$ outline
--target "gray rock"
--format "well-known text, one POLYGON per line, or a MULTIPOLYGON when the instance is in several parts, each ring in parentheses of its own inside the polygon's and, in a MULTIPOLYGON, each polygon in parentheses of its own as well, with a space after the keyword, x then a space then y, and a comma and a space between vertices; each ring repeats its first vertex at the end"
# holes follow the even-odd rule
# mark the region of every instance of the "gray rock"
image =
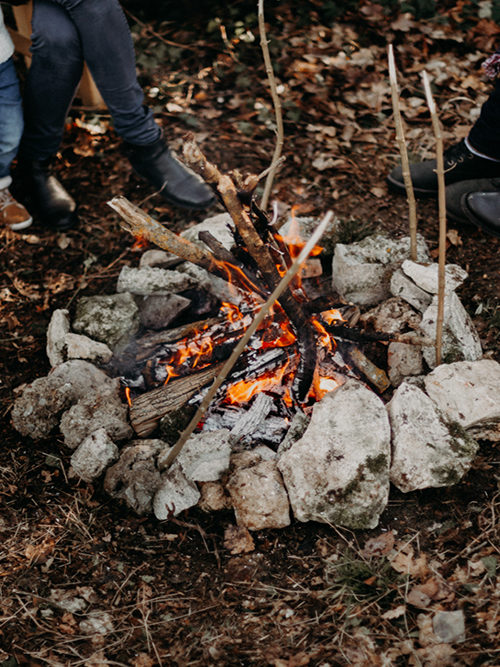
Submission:
POLYGON ((139 314, 142 325, 147 328, 157 330, 167 328, 172 321, 189 307, 192 302, 188 299, 179 295, 171 294, 162 294, 160 295, 153 295, 143 298, 139 305, 139 314))
POLYGON ((163 269, 155 267, 135 268, 127 266, 123 266, 117 281, 117 293, 129 293, 134 295, 145 296, 156 294, 162 294, 179 293, 191 288, 196 287, 196 283, 190 275, 183 271, 171 269, 163 269))
MULTIPOLYGON (((333 216, 320 241, 320 245, 324 249, 324 253, 329 255, 333 254, 337 240, 337 228, 340 221, 333 216)), ((320 218, 309 216, 299 216, 295 218, 295 222, 298 226, 299 236, 304 240, 308 240, 321 221, 320 218)), ((294 223, 291 217, 280 229, 280 234, 284 236, 288 236, 293 228, 294 223)))
POLYGON ((437 611, 433 618, 433 629, 436 636, 442 643, 448 644, 459 643, 465 641, 465 618, 462 610, 454 611, 437 611))
POLYGON ((118 458, 119 452, 118 448, 109 437, 105 430, 101 428, 91 434, 84 440, 73 454, 71 458, 71 465, 75 473, 86 482, 90 482, 99 477, 110 464, 118 458))
MULTIPOLYGON (((360 305, 374 305, 389 297, 391 276, 397 265, 408 257, 410 242, 408 236, 398 241, 382 235, 376 235, 367 238, 362 241, 348 245, 336 244, 332 267, 332 281, 333 287, 342 297, 350 302, 360 305)), ((419 236, 417 247, 418 256, 422 260, 428 257, 425 241, 419 236)))
POLYGON ((314 406, 311 421, 303 436, 279 457, 278 466, 282 473, 295 517, 300 521, 314 520, 357 529, 373 528, 378 524, 379 518, 387 503, 389 487, 390 435, 389 422, 385 408, 381 400, 361 382, 350 379, 335 391, 325 395, 323 399, 314 406))
POLYGON ((387 407, 393 436, 392 445, 391 482, 404 493, 418 489, 455 485, 469 469, 479 446, 458 424, 449 422, 427 395, 416 386, 403 383, 396 391, 387 407))
POLYGON ((142 254, 139 263, 139 268, 162 268, 164 269, 169 268, 179 263, 179 258, 177 255, 158 249, 149 249, 142 254))
POLYGON ((236 287, 222 278, 211 274, 203 268, 188 262, 177 267, 191 277, 198 287, 203 289, 220 301, 227 301, 235 305, 239 305, 245 292, 236 287))
POLYGON ((209 217, 202 222, 182 231, 180 236, 192 242, 202 246, 206 249, 207 247, 205 243, 199 239, 199 231, 209 231, 227 250, 231 250, 235 242, 233 233, 234 227, 234 223, 231 217, 228 213, 222 213, 217 215, 209 217))
POLYGON ((432 301, 431 295, 426 292, 416 285, 415 285, 413 281, 405 275, 401 269, 397 269, 392 275, 390 283, 390 291, 393 296, 399 297, 404 300, 420 312, 424 312, 428 307, 432 301))
POLYGON ((310 416, 306 415, 302 410, 297 410, 293 417, 285 437, 280 444, 277 451, 278 457, 282 455, 286 451, 300 438, 301 438, 310 422, 310 416))
POLYGON ((23 435, 38 440, 48 436, 58 423, 60 414, 86 395, 108 387, 112 385, 112 380, 102 371, 86 361, 80 360, 71 360, 61 364, 53 369, 49 375, 35 380, 30 384, 18 389, 11 415, 14 428, 23 435))
MULTIPOLYGON (((437 263, 425 264, 414 262, 410 260, 405 260, 401 267, 402 271, 419 287, 429 294, 438 294, 438 272, 439 268, 437 263)), ((445 293, 456 290, 466 280, 468 276, 467 272, 458 265, 451 264, 445 266, 445 293)))
MULTIPOLYGON (((217 431, 207 432, 192 435, 187 441, 176 459, 188 479, 199 482, 218 481, 228 469, 231 451, 229 439, 230 432, 226 428, 217 431)), ((167 448, 159 455, 158 462, 159 470, 163 469, 165 461, 171 449, 167 448)))
POLYGON ((198 504, 201 509, 207 512, 218 511, 231 508, 231 501, 229 497, 226 493, 223 484, 219 482, 205 482, 200 484, 200 499, 198 504))
POLYGON ((164 442, 157 440, 145 440, 141 441, 134 441, 121 452, 120 458, 117 463, 107 469, 104 484, 105 491, 114 498, 121 499, 139 515, 143 515, 151 512, 154 495, 161 484, 161 476, 156 464, 158 454, 164 446, 164 442))
POLYGON ((65 336, 70 330, 69 311, 65 309, 58 309, 53 312, 47 330, 47 338, 46 353, 52 368, 62 363, 66 360, 65 349, 65 336))
POLYGON ((246 527, 250 530, 256 530, 280 528, 290 525, 290 515, 288 498, 281 475, 277 467, 276 456, 272 457, 263 450, 268 448, 260 448, 261 452, 249 451, 234 455, 231 460, 231 472, 226 487, 230 495, 235 513, 237 524, 246 527))
POLYGON ((119 442, 132 437, 133 431, 128 420, 128 406, 121 401, 119 394, 119 379, 110 379, 108 384, 86 395, 68 410, 61 418, 60 429, 64 437, 65 443, 69 448, 74 449, 80 445, 90 434, 99 429, 103 429, 114 442, 119 442))
POLYGON ((360 319, 365 325, 371 327, 373 330, 389 334, 398 333, 407 328, 416 329, 421 321, 420 315, 415 312, 403 299, 393 297, 384 301, 374 308, 363 314, 360 319))
POLYGON ((404 379, 409 376, 418 376, 423 373, 423 356, 421 350, 418 346, 403 343, 391 342, 388 347, 388 375, 392 385, 395 387, 399 386, 404 379))
POLYGON ((76 314, 73 324, 74 331, 83 334, 108 345, 112 349, 122 349, 136 333, 139 326, 138 308, 130 293, 123 294, 83 297, 77 303, 76 314))
POLYGON ((67 333, 64 339, 66 357, 69 359, 82 359, 99 364, 106 364, 111 360, 113 353, 109 347, 104 343, 99 342, 81 334, 67 333))
MULTIPOLYGON (((469 361, 475 361, 482 357, 481 343, 472 321, 455 292, 451 292, 444 297, 444 315, 441 358, 447 363, 464 360, 469 361)), ((438 305, 438 297, 435 296, 431 304, 424 313, 420 326, 421 332, 432 340, 435 340, 438 305)), ((425 361, 431 369, 436 367, 436 358, 434 346, 426 346, 422 348, 425 361)))
POLYGON ((466 429, 476 429, 484 438, 490 430, 494 433, 498 431, 496 427, 500 422, 500 364, 494 360, 484 359, 473 362, 460 362, 440 365, 425 377, 425 387, 428 394, 440 409, 446 414, 447 418, 458 423, 466 429))
POLYGON ((200 498, 200 493, 196 484, 187 478, 178 462, 176 460, 171 467, 166 471, 162 473, 161 482, 154 496, 153 503, 153 510, 157 519, 162 520, 168 519, 171 515, 176 516, 185 510, 196 505, 200 498))

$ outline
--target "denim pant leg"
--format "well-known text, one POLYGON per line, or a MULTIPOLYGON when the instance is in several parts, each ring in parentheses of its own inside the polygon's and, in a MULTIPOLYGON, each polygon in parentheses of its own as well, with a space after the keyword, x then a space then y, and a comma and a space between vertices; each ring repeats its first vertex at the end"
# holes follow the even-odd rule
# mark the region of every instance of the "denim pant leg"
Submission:
POLYGON ((472 147, 484 154, 495 159, 500 160, 500 79, 497 78, 494 89, 486 101, 481 108, 480 116, 470 131, 468 138, 472 147))
POLYGON ((7 188, 10 183, 10 167, 17 153, 23 129, 23 122, 22 103, 17 76, 12 58, 0 64, 0 178, 7 188))
POLYGON ((63 136, 66 117, 82 75, 83 65, 83 53, 78 33, 67 12, 50 0, 35 0, 32 19, 33 30, 31 51, 32 55, 32 62, 28 73, 24 91, 25 127, 21 147, 22 158, 41 160, 52 157, 58 150, 63 136))

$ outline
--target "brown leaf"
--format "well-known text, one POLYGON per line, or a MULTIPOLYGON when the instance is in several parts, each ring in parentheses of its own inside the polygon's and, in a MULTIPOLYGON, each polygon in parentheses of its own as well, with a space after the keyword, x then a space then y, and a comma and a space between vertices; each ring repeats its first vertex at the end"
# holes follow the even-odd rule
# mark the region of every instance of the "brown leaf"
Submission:
POLYGON ((390 553, 394 546, 394 535, 392 531, 382 533, 378 536, 370 539, 366 542, 362 553, 364 557, 381 556, 390 553))

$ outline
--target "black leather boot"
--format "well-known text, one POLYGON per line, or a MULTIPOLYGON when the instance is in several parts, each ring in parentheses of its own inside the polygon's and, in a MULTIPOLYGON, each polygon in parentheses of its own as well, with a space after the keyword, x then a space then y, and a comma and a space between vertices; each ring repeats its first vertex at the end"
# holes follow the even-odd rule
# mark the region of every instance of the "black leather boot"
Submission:
POLYGON ((58 180, 51 172, 50 165, 50 159, 40 160, 29 160, 21 158, 19 162, 18 172, 25 195, 25 202, 29 211, 43 225, 59 231, 63 231, 71 228, 78 224, 77 204, 58 180))
POLYGON ((150 182, 167 202, 183 208, 204 210, 214 202, 214 197, 209 187, 172 155, 163 138, 161 138, 151 144, 142 146, 126 143, 124 145, 124 151, 136 172, 150 182))

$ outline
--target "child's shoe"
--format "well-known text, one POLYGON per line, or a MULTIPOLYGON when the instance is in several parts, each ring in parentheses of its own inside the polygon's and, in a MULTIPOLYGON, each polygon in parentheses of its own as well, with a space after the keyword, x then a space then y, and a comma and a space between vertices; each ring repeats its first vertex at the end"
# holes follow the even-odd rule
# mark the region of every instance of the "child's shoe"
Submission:
POLYGON ((8 188, 0 189, 0 226, 7 226, 14 231, 19 231, 29 227, 32 223, 32 217, 23 205, 16 201, 9 192, 8 188))

